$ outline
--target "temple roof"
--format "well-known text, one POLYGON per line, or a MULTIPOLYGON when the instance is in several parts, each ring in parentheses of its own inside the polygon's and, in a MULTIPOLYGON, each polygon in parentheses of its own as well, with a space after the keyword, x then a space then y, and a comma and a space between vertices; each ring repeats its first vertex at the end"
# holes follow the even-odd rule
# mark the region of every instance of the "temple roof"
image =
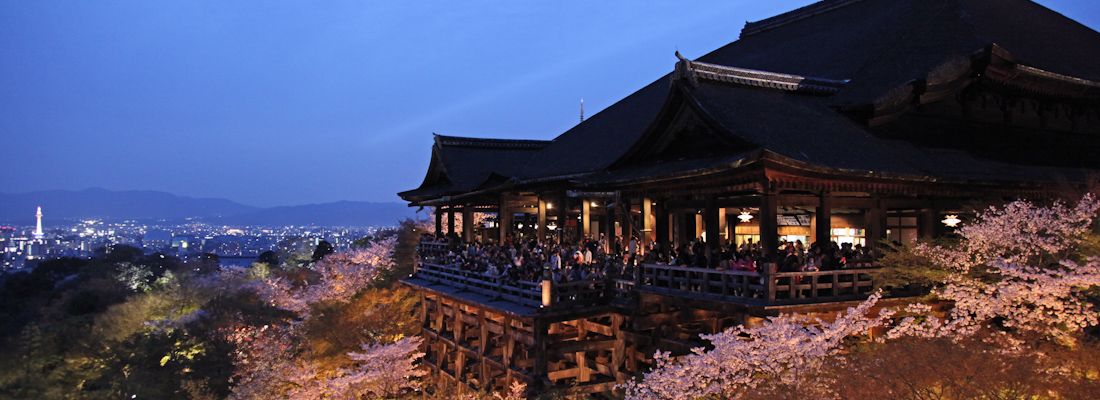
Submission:
POLYGON ((1083 177, 1086 172, 1080 169, 1028 166, 982 159, 957 150, 924 148, 905 141, 880 138, 865 127, 837 112, 827 103, 829 99, 713 82, 704 82, 684 91, 683 100, 693 102, 694 107, 725 134, 801 164, 832 169, 837 172, 864 175, 886 175, 911 179, 963 182, 969 181, 990 182, 1050 182, 1062 179, 1083 177))
POLYGON ((495 139, 449 136, 435 134, 429 169, 421 185, 415 189, 399 193, 401 197, 414 201, 418 199, 430 198, 470 191, 499 178, 515 176, 521 165, 534 153, 544 148, 548 142, 536 140, 495 139))
MULTIPOLYGON (((1100 80, 1100 34, 1043 6, 1024 0, 834 0, 821 2, 756 23, 747 23, 740 39, 699 58, 696 65, 724 65, 743 70, 770 71, 777 75, 815 77, 846 82, 825 102, 828 107, 840 108, 872 105, 916 80, 924 80, 953 60, 968 59, 976 52, 995 44, 1011 52, 1019 63, 1054 73, 1090 80, 1100 80)), ((558 136, 521 171, 522 177, 565 176, 604 169, 626 151, 644 131, 660 109, 670 89, 670 76, 666 75, 558 136)), ((772 110, 768 112, 782 115, 782 110, 772 110)))
MULTIPOLYGON (((587 174, 597 174, 586 181, 613 181, 609 171, 640 143, 671 99, 687 88, 689 100, 726 131, 744 141, 798 163, 859 173, 888 171, 900 175, 953 180, 1049 180, 1075 172, 1068 169, 1029 167, 987 160, 958 151, 922 148, 909 143, 876 137, 872 129, 877 119, 888 118, 921 103, 921 91, 956 91, 980 78, 1012 87, 1064 98, 1096 100, 1100 89, 1100 33, 1029 0, 827 0, 744 26, 739 39, 692 61, 681 57, 673 72, 658 79, 547 142, 537 142, 541 149, 522 153, 523 162, 501 161, 502 165, 478 166, 488 159, 471 156, 462 184, 449 188, 469 187, 492 171, 520 182, 575 180, 587 174)), ((701 159, 673 169, 710 168, 701 159)), ((634 166, 631 175, 654 169, 634 166)), ((716 157, 717 164, 730 164, 729 157, 716 157)))

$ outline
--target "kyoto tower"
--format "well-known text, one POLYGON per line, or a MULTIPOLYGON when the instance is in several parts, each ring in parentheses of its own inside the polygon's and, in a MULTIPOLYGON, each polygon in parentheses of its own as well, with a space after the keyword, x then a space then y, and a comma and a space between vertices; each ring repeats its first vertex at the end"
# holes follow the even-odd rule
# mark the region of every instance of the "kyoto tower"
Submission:
POLYGON ((42 219, 43 215, 41 206, 37 206, 36 220, 37 218, 36 228, 32 236, 36 239, 40 239, 44 238, 44 234, 42 226, 42 219))

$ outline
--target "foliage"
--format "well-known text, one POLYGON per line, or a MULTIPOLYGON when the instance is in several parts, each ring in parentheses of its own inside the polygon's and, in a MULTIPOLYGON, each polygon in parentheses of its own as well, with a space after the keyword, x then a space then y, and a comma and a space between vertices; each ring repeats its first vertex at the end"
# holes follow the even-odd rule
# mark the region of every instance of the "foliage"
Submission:
MULTIPOLYGON (((391 391, 414 386, 415 378, 402 385, 394 381, 377 386, 371 371, 381 365, 365 359, 377 354, 392 358, 418 340, 408 336, 416 327, 412 312, 415 300, 407 290, 382 284, 392 266, 396 231, 386 231, 371 240, 371 247, 353 252, 327 254, 315 263, 309 260, 312 252, 284 257, 291 265, 280 265, 274 252, 251 270, 220 270, 215 256, 184 262, 162 254, 142 255, 139 250, 122 246, 102 250, 98 259, 51 259, 32 271, 7 276, 0 284, 0 380, 0 398, 227 398, 313 398, 333 392, 338 378, 347 383, 343 393, 386 387, 391 391)), ((408 353, 410 365, 416 365, 414 353, 408 353)))
MULTIPOLYGON (((908 243, 898 244, 887 242, 882 242, 883 256, 878 262, 882 267, 873 272, 874 281, 876 286, 891 293, 909 293, 929 289, 946 279, 950 271, 934 263, 922 254, 918 254, 914 244, 908 243)), ((948 246, 952 239, 940 239, 939 243, 948 246)))

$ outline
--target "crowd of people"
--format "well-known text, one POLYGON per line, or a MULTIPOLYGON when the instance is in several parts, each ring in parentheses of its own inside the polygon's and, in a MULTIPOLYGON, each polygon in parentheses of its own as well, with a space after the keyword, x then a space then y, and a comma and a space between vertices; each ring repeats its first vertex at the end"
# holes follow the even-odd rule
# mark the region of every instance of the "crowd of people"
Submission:
POLYGON ((825 271, 852 268, 870 267, 875 258, 868 249, 860 244, 829 242, 822 244, 816 242, 807 247, 801 240, 789 241, 781 240, 774 258, 765 256, 759 243, 748 239, 739 245, 720 246, 716 262, 708 260, 706 244, 703 240, 697 239, 672 250, 670 264, 703 268, 714 267, 720 270, 733 270, 762 272, 763 264, 770 262, 776 262, 779 272, 794 272, 825 271))
POLYGON ((431 255, 436 261, 447 264, 460 266, 463 270, 480 273, 490 277, 502 279, 506 282, 529 281, 538 281, 548 277, 558 283, 601 280, 609 274, 617 276, 631 271, 623 271, 623 266, 616 254, 608 254, 605 243, 598 239, 588 239, 572 244, 563 244, 552 241, 541 243, 534 240, 507 240, 503 243, 493 244, 485 244, 478 242, 463 243, 452 238, 425 235, 423 240, 431 242, 448 242, 446 253, 431 255))
POLYGON ((660 263, 672 265, 763 273, 765 263, 776 262, 778 272, 805 272, 870 267, 874 258, 868 249, 858 244, 829 242, 806 246, 800 241, 781 241, 774 256, 765 256, 760 243, 749 240, 737 245, 722 246, 713 260, 707 257, 708 250, 705 242, 700 238, 670 249, 666 254, 653 243, 647 248, 642 248, 637 238, 610 240, 604 235, 571 243, 547 242, 507 239, 502 243, 463 242, 456 237, 440 236, 425 234, 421 241, 447 244, 435 253, 422 253, 422 257, 427 257, 440 264, 458 265, 464 270, 478 273, 507 282, 533 282, 548 278, 558 283, 597 280, 610 276, 633 276, 636 265, 640 263, 660 263))

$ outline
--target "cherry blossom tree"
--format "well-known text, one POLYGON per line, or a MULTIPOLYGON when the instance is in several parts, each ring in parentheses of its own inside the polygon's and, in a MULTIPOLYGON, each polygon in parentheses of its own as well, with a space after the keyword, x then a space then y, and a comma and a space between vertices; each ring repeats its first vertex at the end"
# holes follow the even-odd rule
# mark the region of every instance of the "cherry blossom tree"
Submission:
POLYGON ((428 374, 416 364, 425 353, 419 351, 422 339, 413 335, 388 344, 362 344, 362 352, 352 352, 347 355, 358 365, 354 368, 341 371, 340 377, 331 380, 329 385, 339 398, 352 398, 360 396, 369 396, 377 398, 389 398, 410 390, 419 388, 419 378, 428 374))
POLYGON ((911 335, 924 337, 957 335, 970 336, 985 328, 992 328, 990 321, 998 321, 998 331, 1013 337, 1017 342, 1023 336, 1036 335, 1070 343, 1081 329, 1098 323, 1097 312, 1083 295, 1086 288, 1100 286, 1100 258, 1092 257, 1076 261, 1079 243, 1086 237, 1100 204, 1094 196, 1086 195, 1073 207, 1059 202, 1045 208, 1026 201, 1015 201, 1002 208, 992 207, 979 215, 974 222, 959 229, 960 243, 954 246, 919 245, 915 250, 949 272, 934 295, 954 305, 944 319, 919 315, 905 318, 887 334, 890 338, 911 335))
POLYGON ((783 384, 799 384, 799 374, 817 367, 840 349, 845 337, 867 333, 892 315, 888 310, 871 316, 872 309, 881 297, 881 293, 875 293, 856 307, 850 308, 831 323, 798 315, 785 315, 769 318, 763 325, 752 327, 736 326, 717 334, 701 336, 714 347, 710 350, 695 347, 689 355, 674 358, 667 352, 657 352, 654 356, 657 365, 639 381, 625 385, 627 399, 693 399, 714 397, 735 398, 765 382, 777 382, 783 384))
POLYGON ((346 301, 358 292, 371 286, 383 271, 393 267, 392 253, 397 241, 394 236, 373 243, 367 247, 329 255, 313 265, 312 270, 317 273, 316 282, 305 285, 296 285, 285 277, 272 277, 264 280, 257 290, 274 306, 295 312, 304 317, 308 315, 311 304, 333 301, 346 301))
POLYGON ((881 296, 877 293, 828 324, 792 314, 775 317, 756 327, 735 327, 718 334, 701 336, 711 342, 712 349, 695 348, 690 354, 676 358, 665 352, 655 353, 656 366, 640 380, 625 385, 627 399, 653 399, 740 398, 767 393, 769 388, 787 387, 816 398, 836 398, 841 395, 829 392, 831 384, 806 378, 828 379, 829 375, 820 373, 824 364, 843 365, 844 339, 880 327, 889 328, 879 342, 903 338, 910 340, 950 340, 972 343, 978 333, 986 334, 980 342, 994 345, 1020 359, 1028 351, 1040 358, 1044 352, 1025 348, 1025 338, 1044 338, 1071 344, 1084 328, 1098 324, 1098 314, 1083 293, 1100 285, 1100 257, 1083 257, 1078 251, 1100 206, 1094 196, 1086 195, 1073 207, 1060 202, 1045 207, 1021 200, 1002 207, 991 207, 958 231, 960 240, 956 246, 917 245, 916 252, 946 271, 932 297, 950 305, 945 314, 939 316, 932 305, 917 303, 895 310, 882 310, 872 316, 871 311, 881 296))

